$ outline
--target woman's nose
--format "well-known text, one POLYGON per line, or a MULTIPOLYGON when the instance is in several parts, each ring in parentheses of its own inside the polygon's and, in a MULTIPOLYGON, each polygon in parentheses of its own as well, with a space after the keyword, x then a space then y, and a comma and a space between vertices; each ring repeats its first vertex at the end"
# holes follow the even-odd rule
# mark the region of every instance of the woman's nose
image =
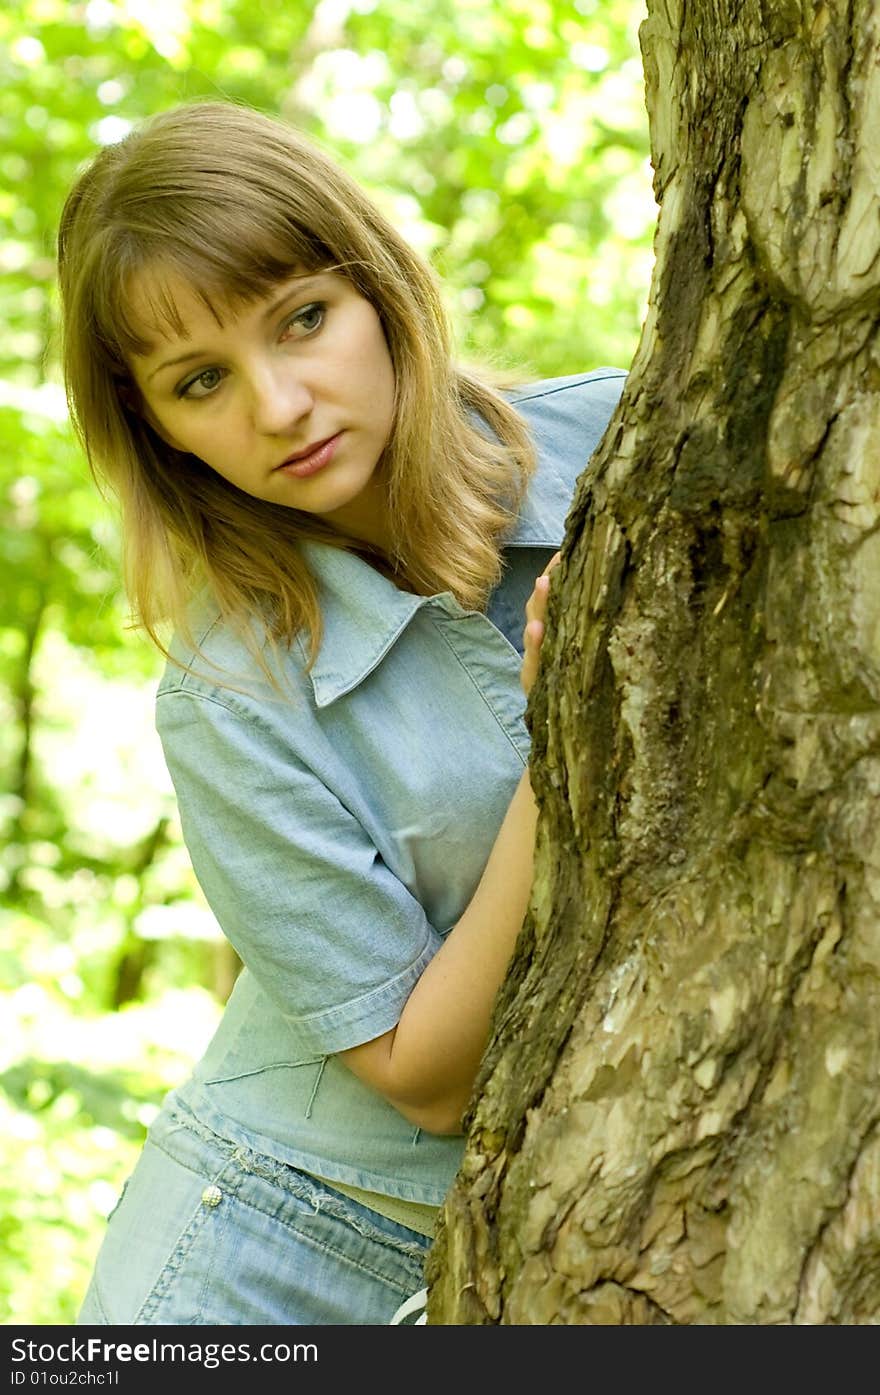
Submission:
POLYGON ((312 391, 290 362, 264 366, 254 373, 251 384, 252 408, 255 428, 263 434, 272 435, 283 435, 296 427, 313 408, 314 402, 312 391))

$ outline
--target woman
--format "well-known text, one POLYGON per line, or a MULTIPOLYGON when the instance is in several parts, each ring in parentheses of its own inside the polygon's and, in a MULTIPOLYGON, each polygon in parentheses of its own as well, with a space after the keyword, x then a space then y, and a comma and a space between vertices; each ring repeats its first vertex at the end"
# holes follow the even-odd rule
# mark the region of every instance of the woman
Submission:
POLYGON ((434 276, 342 170, 280 122, 230 103, 174 108, 100 153, 69 194, 59 233, 65 372, 72 415, 95 472, 119 497, 125 529, 127 582, 137 617, 169 660, 157 694, 157 721, 193 866, 216 917, 245 964, 205 1058, 165 1103, 108 1227, 79 1321, 106 1324, 383 1324, 419 1285, 435 1216, 462 1157, 462 1121, 489 1029, 491 1010, 528 904, 535 823, 523 710, 537 667, 547 595, 573 487, 615 406, 624 375, 613 368, 504 393, 455 365, 434 276))

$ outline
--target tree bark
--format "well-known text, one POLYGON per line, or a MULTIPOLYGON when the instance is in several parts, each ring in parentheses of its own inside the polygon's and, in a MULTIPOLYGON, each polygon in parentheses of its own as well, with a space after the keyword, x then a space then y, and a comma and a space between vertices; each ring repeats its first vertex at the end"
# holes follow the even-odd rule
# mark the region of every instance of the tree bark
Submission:
POLYGON ((471 1117, 464 1164, 448 1198, 428 1267, 430 1324, 811 1324, 880 1322, 880 392, 880 13, 871 0, 649 0, 641 34, 659 215, 649 314, 620 406, 577 491, 551 602, 542 676, 530 702, 534 783, 541 810, 532 905, 497 1010, 471 1117))

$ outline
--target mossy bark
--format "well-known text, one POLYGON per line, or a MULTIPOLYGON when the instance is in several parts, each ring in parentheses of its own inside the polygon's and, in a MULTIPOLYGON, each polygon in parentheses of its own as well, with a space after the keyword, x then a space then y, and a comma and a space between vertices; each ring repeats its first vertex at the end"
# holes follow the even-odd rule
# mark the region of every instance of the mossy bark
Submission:
POLYGON ((620 406, 577 492, 551 601, 543 674, 530 705, 534 784, 541 809, 532 905, 498 1006, 461 1166, 429 1262, 429 1324, 814 1324, 880 1322, 880 232, 880 10, 866 0, 650 0, 642 32, 659 219, 650 311, 620 406))

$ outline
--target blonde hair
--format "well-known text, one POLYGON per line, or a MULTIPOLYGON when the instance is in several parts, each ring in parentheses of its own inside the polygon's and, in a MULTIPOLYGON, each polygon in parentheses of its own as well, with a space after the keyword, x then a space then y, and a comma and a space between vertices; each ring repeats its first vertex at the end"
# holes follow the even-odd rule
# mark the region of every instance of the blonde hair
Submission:
MULTIPOLYGON (((140 413, 128 363, 151 348, 131 308, 130 291, 137 272, 183 277, 212 311, 257 299, 290 274, 332 268, 341 272, 376 309, 383 327, 395 375, 395 421, 382 463, 395 556, 373 559, 417 591, 451 591, 465 608, 479 608, 501 575, 500 546, 518 510, 535 458, 525 424, 486 375, 453 363, 449 327, 434 274, 348 175, 317 147, 279 120, 234 103, 208 102, 180 106, 157 116, 98 154, 68 194, 59 228, 58 257, 63 316, 63 368, 72 421, 98 483, 111 489, 121 504, 126 585, 135 619, 167 657, 160 631, 167 622, 193 644, 187 612, 194 591, 207 582, 225 618, 238 624, 247 639, 255 610, 267 617, 269 636, 289 643, 303 627, 309 634, 311 663, 320 646, 321 624, 316 587, 297 542, 308 537, 368 554, 364 544, 336 533, 318 517, 249 496, 195 458, 168 446, 140 413)), ((164 319, 180 333, 174 305, 166 294, 158 307, 164 319)), ((258 645, 247 641, 263 668, 258 645)))

